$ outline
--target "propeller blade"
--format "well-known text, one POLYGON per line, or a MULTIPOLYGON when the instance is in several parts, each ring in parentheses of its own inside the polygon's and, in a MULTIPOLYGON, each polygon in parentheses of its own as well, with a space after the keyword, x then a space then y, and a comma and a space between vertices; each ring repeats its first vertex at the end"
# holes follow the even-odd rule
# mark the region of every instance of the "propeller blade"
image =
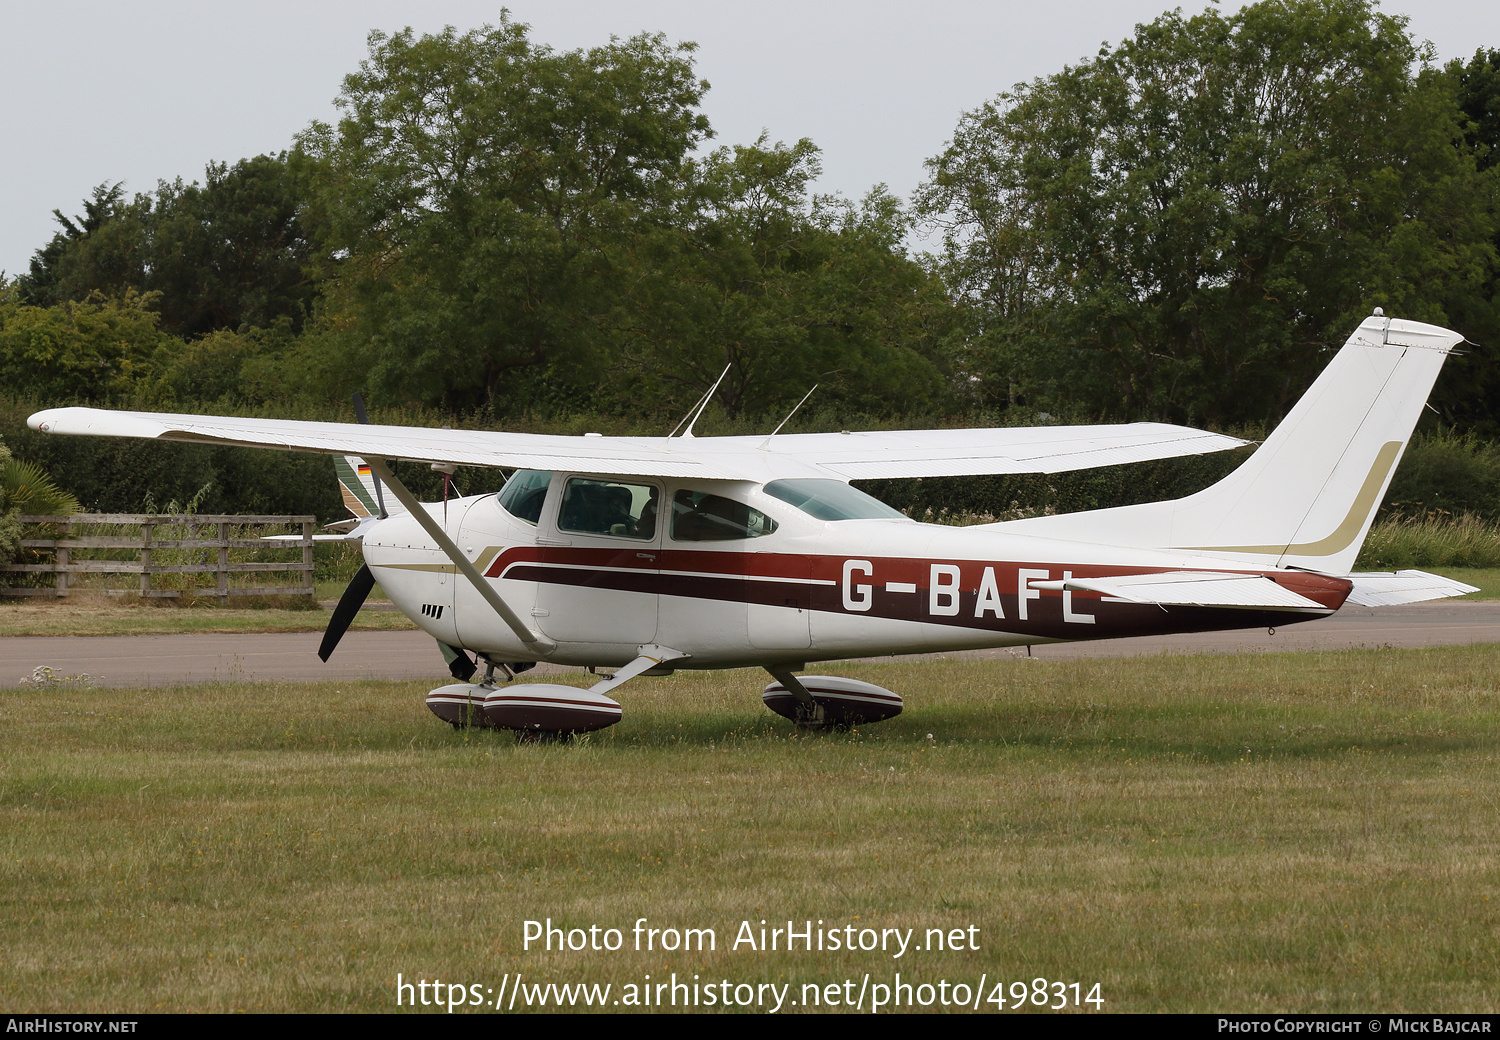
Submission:
POLYGON ((375 585, 375 579, 367 564, 362 564, 343 593, 335 609, 325 632, 318 654, 321 660, 327 661, 375 585))

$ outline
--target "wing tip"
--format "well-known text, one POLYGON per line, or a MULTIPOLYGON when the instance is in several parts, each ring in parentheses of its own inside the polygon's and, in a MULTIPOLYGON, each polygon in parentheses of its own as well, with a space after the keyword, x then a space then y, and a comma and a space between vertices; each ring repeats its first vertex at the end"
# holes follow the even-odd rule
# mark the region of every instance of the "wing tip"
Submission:
POLYGON ((141 413, 105 410, 78 406, 42 410, 28 417, 27 426, 34 430, 48 434, 125 436, 149 439, 157 439, 169 432, 169 428, 154 417, 141 413))

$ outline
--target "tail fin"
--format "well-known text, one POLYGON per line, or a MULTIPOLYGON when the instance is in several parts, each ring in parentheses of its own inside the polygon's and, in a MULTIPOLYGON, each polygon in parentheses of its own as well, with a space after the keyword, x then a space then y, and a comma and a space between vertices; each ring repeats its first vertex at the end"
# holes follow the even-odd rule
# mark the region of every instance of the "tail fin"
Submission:
MULTIPOLYGON (((373 474, 363 459, 355 456, 334 456, 334 464, 344 506, 355 520, 362 520, 380 515, 373 474)), ((398 502, 390 501, 387 505, 387 513, 393 515, 404 513, 405 509, 398 502)))
POLYGON ((1340 574, 1349 572, 1445 358, 1464 337, 1440 327, 1376 315, 1363 322, 1304 396, 1249 460, 1217 484, 1184 499, 1013 522, 1007 527, 1030 534, 1132 546, 1198 551, 1215 556, 1246 556, 1246 564, 1292 566, 1340 574))

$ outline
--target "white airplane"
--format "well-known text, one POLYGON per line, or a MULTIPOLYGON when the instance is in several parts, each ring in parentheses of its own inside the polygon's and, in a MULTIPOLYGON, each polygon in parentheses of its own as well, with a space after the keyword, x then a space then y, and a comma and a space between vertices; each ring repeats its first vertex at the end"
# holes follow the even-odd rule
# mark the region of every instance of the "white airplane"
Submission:
POLYGON ((1349 572, 1444 359, 1464 337, 1443 328, 1381 316, 1365 320, 1297 405, 1249 459, 1221 482, 1184 499, 960 528, 915 522, 848 484, 853 479, 1061 471, 1222 450, 1244 444, 1237 439, 1165 424, 722 437, 620 437, 535 435, 61 408, 33 414, 29 426, 48 433, 135 437, 318 452, 363 459, 406 512, 371 511, 358 522, 365 562, 334 614, 321 652, 325 660, 377 578, 394 603, 447 649, 458 683, 432 691, 426 702, 445 721, 544 735, 590 730, 619 721, 622 707, 607 695, 635 676, 685 669, 763 667, 775 680, 762 695, 770 708, 808 727, 878 721, 902 710, 899 695, 847 678, 800 675, 809 662, 1151 634, 1278 626, 1328 616, 1348 601, 1374 606, 1461 595, 1475 588, 1424 572, 1349 572), (451 473, 456 465, 515 469, 500 493, 423 505, 396 479, 390 459, 417 461, 451 473), (616 671, 587 690, 556 684, 504 685, 537 660, 616 671))

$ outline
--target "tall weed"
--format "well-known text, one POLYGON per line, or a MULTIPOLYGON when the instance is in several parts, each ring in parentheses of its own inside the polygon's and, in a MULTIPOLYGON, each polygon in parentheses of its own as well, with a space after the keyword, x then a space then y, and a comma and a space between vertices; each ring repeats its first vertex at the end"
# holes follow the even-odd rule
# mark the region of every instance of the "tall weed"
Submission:
POLYGON ((1455 517, 1440 513, 1429 513, 1418 517, 1393 516, 1382 519, 1372 527, 1356 562, 1356 569, 1375 570, 1438 567, 1500 567, 1500 524, 1489 522, 1470 512, 1455 517))

